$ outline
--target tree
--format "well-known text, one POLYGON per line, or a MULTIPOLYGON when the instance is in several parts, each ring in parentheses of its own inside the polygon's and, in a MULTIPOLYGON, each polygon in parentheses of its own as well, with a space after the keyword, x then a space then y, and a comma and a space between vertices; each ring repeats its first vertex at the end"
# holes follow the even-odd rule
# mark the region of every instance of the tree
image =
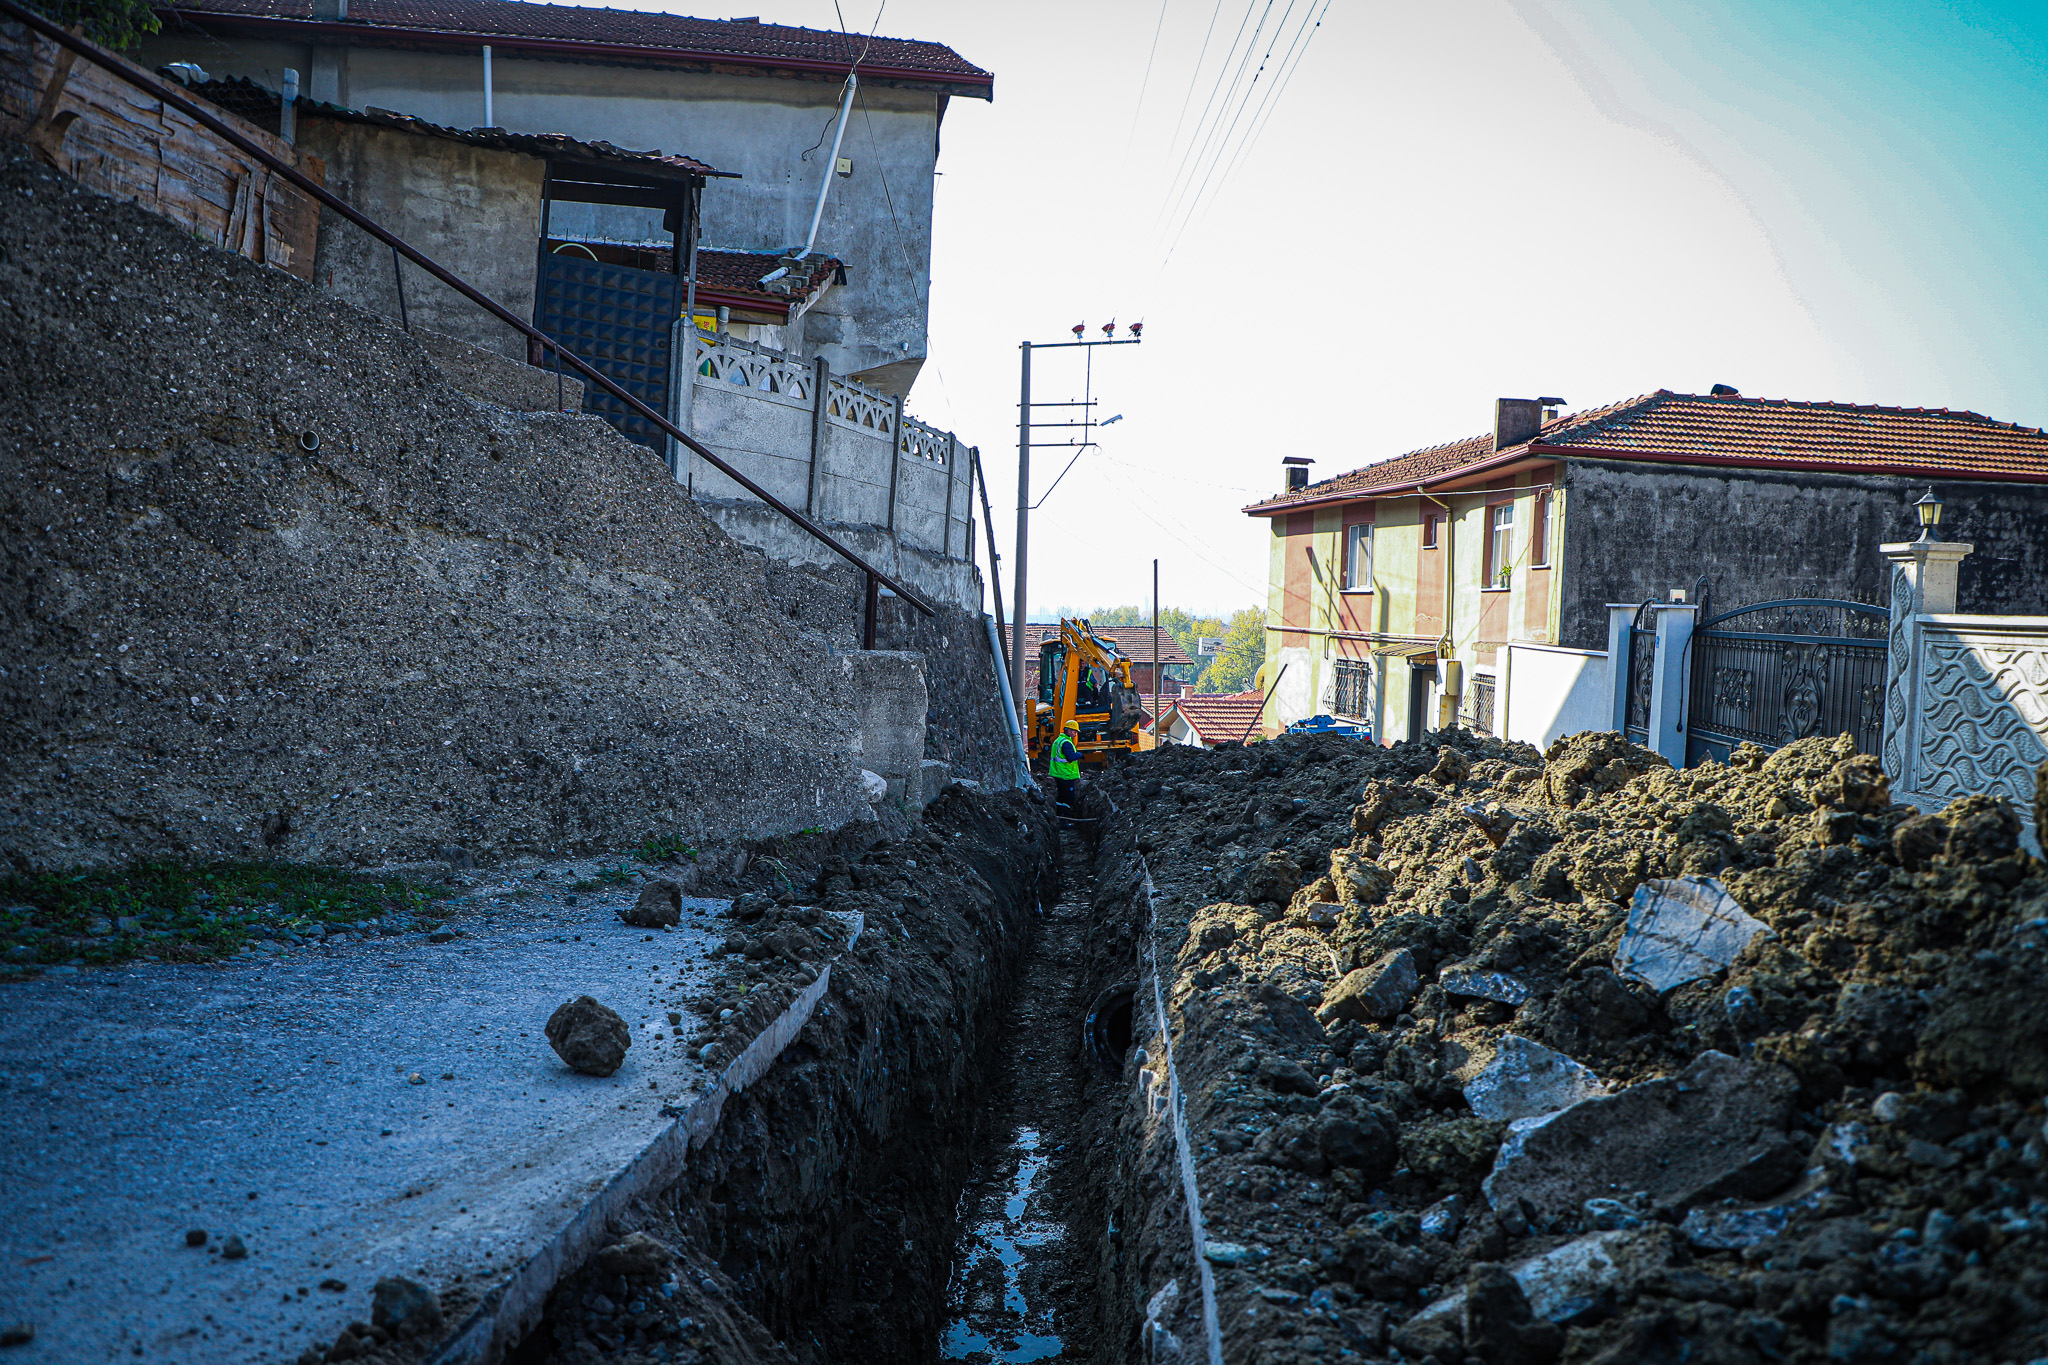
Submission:
POLYGON ((27 0, 31 6, 69 28, 81 29, 86 37, 117 51, 129 50, 138 45, 143 37, 159 32, 160 24, 148 0, 27 0))
POLYGON ((1265 660, 1266 613, 1260 608, 1247 608, 1234 613, 1223 636, 1223 647, 1205 670, 1200 687, 1203 692, 1235 692, 1248 690, 1265 660))

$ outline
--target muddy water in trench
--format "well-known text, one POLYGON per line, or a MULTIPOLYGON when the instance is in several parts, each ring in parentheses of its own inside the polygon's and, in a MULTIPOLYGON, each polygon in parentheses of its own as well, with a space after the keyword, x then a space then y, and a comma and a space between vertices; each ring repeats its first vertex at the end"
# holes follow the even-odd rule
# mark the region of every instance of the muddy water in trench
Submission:
POLYGON ((973 1173, 960 1198, 958 1239, 947 1289, 947 1323, 938 1346, 942 1359, 980 1365, 1045 1361, 1081 1362, 1093 1359, 1092 1249, 1066 1216, 1078 1196, 1083 1145, 1081 1090, 1088 1058, 1077 1055, 1080 1023, 1090 1002, 1077 994, 1092 887, 1082 860, 1071 855, 1066 862, 1065 896, 1042 922, 996 1044, 975 1141, 973 1173))

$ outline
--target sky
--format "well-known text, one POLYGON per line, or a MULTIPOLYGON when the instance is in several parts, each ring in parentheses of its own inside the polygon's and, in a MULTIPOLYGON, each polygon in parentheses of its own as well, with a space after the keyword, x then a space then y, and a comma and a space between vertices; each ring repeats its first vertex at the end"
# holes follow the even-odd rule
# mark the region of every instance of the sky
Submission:
MULTIPOLYGON (((946 43, 996 74, 994 103, 955 98, 943 126, 937 190, 929 358, 908 407, 981 449, 996 505, 1006 604, 1015 513, 1019 341, 1066 341, 1074 323, 1145 322, 1142 345, 1095 351, 1091 377, 1074 350, 1039 355, 1033 391, 1040 400, 1100 399, 1100 416, 1122 415, 1046 494, 1073 451, 1034 450, 1029 615, 1150 601, 1155 556, 1165 604, 1215 614, 1264 603, 1268 526, 1238 509, 1280 487, 1282 456, 1309 456, 1315 478, 1488 429, 1496 396, 1560 396, 1577 409, 1663 388, 1974 410, 2037 427, 2048 415, 2048 4, 1898 3, 1893 0, 1433 0, 1427 6, 1345 0, 885 0, 879 32, 946 43)), ((813 27, 839 27, 832 0, 752 0, 738 13, 813 27)), ((840 0, 849 28, 875 25, 871 0, 840 0)))

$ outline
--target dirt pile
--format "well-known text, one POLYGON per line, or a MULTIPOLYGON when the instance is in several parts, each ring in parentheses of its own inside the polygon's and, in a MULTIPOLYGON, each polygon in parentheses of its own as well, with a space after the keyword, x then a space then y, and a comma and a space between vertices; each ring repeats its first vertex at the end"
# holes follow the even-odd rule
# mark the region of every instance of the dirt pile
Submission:
POLYGON ((2040 1097, 2048 1085, 2048 870, 2020 849, 2018 820, 1997 800, 1972 796, 1933 816, 1891 803, 1881 769, 1844 739, 1736 750, 1729 764, 1680 771, 1611 733, 1574 736, 1547 753, 1454 731, 1385 750, 1331 737, 1294 737, 1237 751, 1159 750, 1102 783, 1118 810, 1103 856, 1141 849, 1155 878, 1161 954, 1172 953, 1170 994, 1229 1359, 1279 1362, 1338 1354, 1411 1361, 2031 1361, 2048 1349, 2048 1142, 2040 1097))

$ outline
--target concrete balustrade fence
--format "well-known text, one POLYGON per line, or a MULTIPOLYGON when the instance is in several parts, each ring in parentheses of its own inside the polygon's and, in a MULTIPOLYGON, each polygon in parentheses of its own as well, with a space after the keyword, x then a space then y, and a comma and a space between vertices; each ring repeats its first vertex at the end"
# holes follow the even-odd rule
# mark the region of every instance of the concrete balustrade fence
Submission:
MULTIPOLYGON (((781 499, 833 528, 873 562, 919 590, 967 610, 980 610, 980 587, 975 573, 970 451, 954 436, 904 415, 901 400, 829 372, 824 360, 804 362, 782 352, 725 336, 709 337, 679 324, 675 355, 695 357, 677 365, 678 423, 781 499)), ((688 484, 695 500, 734 537, 779 559, 825 564, 829 560, 726 475, 684 449, 676 463, 677 479, 688 484)))

